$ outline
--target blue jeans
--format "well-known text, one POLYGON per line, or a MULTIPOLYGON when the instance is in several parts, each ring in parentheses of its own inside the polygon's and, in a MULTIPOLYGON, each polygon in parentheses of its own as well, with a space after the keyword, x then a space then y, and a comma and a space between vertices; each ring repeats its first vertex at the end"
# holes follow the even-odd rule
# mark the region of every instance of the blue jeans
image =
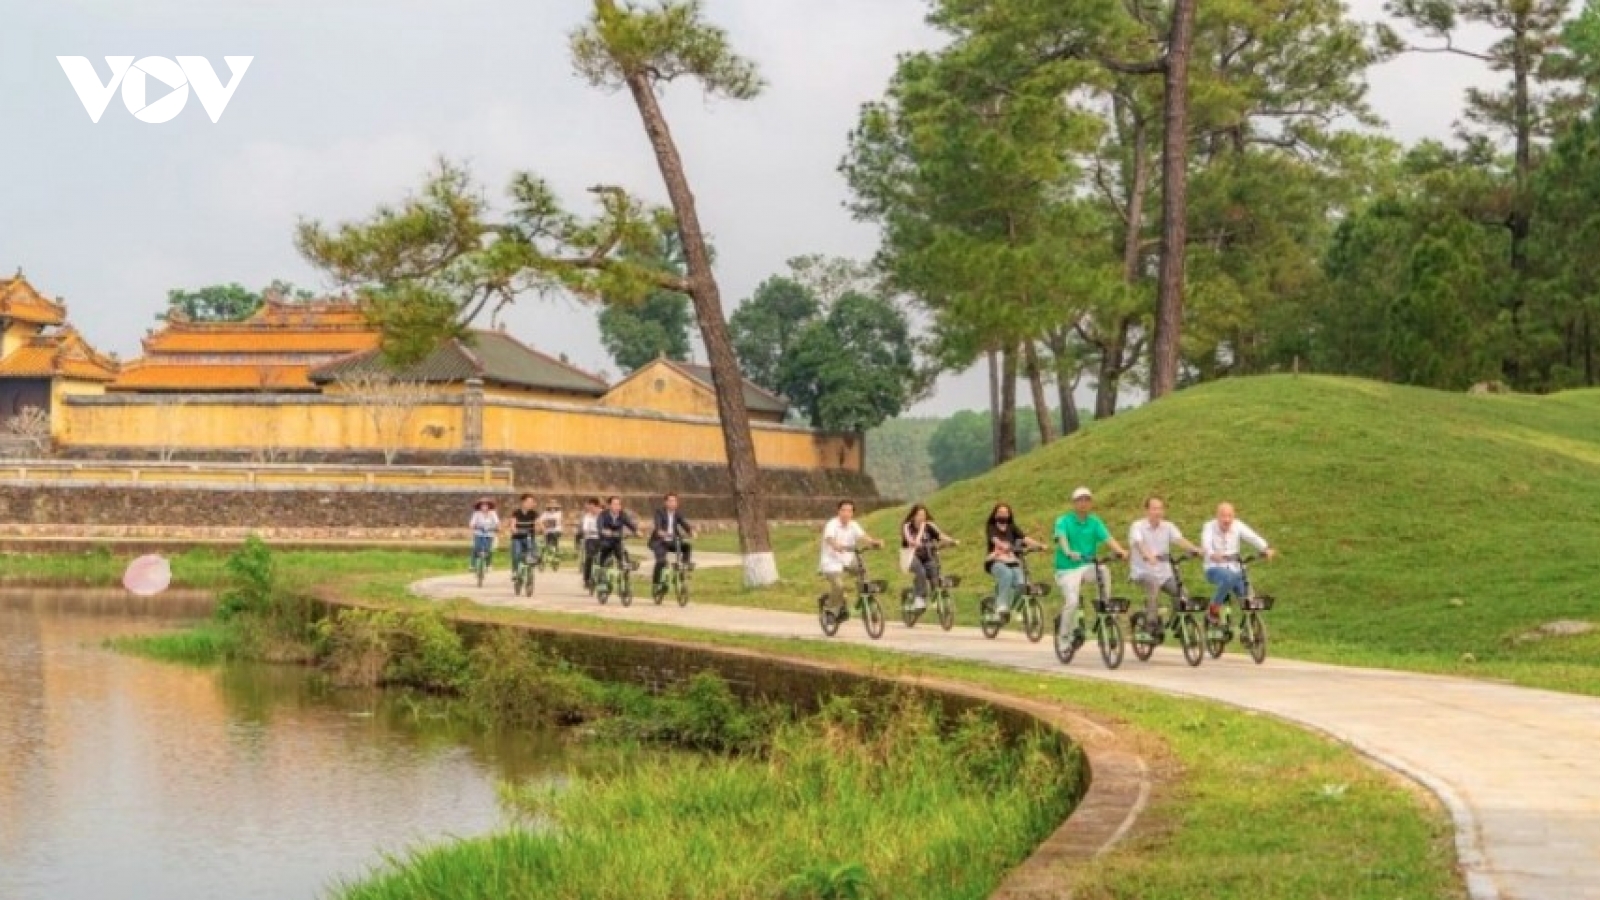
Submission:
POLYGON ((996 612, 1008 611, 1018 588, 1022 582, 1022 573, 1020 567, 997 562, 991 566, 990 573, 995 582, 996 590, 996 612))
POLYGON ((1205 570, 1206 581, 1216 586, 1212 603, 1219 606, 1226 601, 1231 593, 1243 597, 1245 586, 1243 573, 1232 569, 1220 567, 1210 567, 1205 570))
POLYGON ((474 534, 473 541, 473 551, 474 559, 481 555, 488 559, 492 551, 493 541, 493 535, 489 534, 474 534))
POLYGON ((527 535, 512 535, 511 544, 512 570, 516 571, 520 566, 524 557, 528 557, 532 563, 537 564, 539 555, 532 533, 527 535))

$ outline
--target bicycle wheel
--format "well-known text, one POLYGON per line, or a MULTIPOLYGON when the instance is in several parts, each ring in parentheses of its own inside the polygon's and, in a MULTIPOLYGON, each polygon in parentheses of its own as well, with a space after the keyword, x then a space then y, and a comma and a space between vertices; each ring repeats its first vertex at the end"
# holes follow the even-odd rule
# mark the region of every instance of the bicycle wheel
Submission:
POLYGON ((1071 663, 1079 646, 1078 642, 1072 634, 1062 635, 1061 616, 1058 614, 1053 621, 1053 637, 1055 654, 1060 662, 1065 665, 1071 663))
POLYGON ((831 637, 837 633, 839 626, 839 621, 828 605, 829 595, 825 594, 818 598, 819 618, 819 623, 823 632, 826 636, 831 637))
POLYGON ((937 610, 938 620, 943 630, 948 632, 954 627, 955 615, 953 604, 953 600, 948 591, 941 591, 937 598, 937 610))
POLYGON ((1157 643, 1147 635, 1147 626, 1148 618, 1144 612, 1133 613, 1130 619, 1130 630, 1132 646, 1136 658, 1143 662, 1150 660, 1157 643))
POLYGON ((911 606, 911 591, 908 589, 901 592, 901 606, 902 620, 904 625, 909 628, 914 627, 920 616, 911 606))
POLYGON ((1267 656, 1268 637, 1265 623, 1258 612, 1251 611, 1246 614, 1241 627, 1241 639, 1254 662, 1259 665, 1264 662, 1267 656))
POLYGON ((1208 620, 1205 624, 1205 647, 1207 652, 1212 659, 1217 659, 1221 657, 1227 645, 1231 630, 1231 614, 1214 624, 1208 620))
POLYGON ((690 590, 687 578, 681 572, 677 578, 675 584, 675 591, 677 603, 681 607, 685 607, 689 603, 690 595, 690 590))
POLYGON ((1002 626, 1001 622, 995 617, 994 608, 995 601, 993 597, 985 597, 980 604, 980 626, 985 638, 992 639, 997 636, 1002 626))
POLYGON ((1180 642, 1185 660, 1192 667, 1199 666, 1204 659, 1205 651, 1203 644, 1201 627, 1192 614, 1185 614, 1179 618, 1178 630, 1180 642))
POLYGON ((880 639, 884 632, 885 626, 884 616, 881 604, 876 596, 869 596, 862 602, 864 623, 868 636, 874 640, 880 639))
POLYGON ((1125 649, 1119 621, 1113 616, 1101 616, 1097 626, 1097 637, 1102 658, 1108 669, 1117 669, 1123 661, 1125 649))
POLYGON ((620 579, 620 586, 617 594, 623 606, 627 607, 631 606, 634 598, 631 586, 631 577, 625 569, 621 574, 620 579))
POLYGON ((1029 641, 1036 643, 1042 639, 1044 627, 1042 612, 1037 598, 1030 598, 1024 603, 1022 614, 1024 631, 1029 641))
POLYGON ((663 573, 663 581, 660 583, 652 583, 651 593, 653 601, 658 606, 663 603, 667 595, 669 589, 669 585, 667 579, 670 579, 670 575, 663 573))
POLYGON ((601 570, 595 580, 595 594, 600 605, 606 605, 612 592, 613 576, 610 570, 601 570))
POLYGON ((481 588, 484 583, 486 572, 486 565, 483 557, 479 556, 474 561, 474 571, 477 587, 481 588))

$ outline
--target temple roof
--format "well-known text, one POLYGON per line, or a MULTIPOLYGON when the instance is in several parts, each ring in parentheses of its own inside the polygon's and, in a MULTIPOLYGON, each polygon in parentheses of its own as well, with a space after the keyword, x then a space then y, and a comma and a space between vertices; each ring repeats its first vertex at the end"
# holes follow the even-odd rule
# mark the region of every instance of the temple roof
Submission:
MULTIPOLYGON (((533 349, 500 331, 473 330, 467 340, 450 340, 419 363, 392 374, 399 378, 427 383, 460 383, 472 378, 481 379, 485 384, 556 391, 597 397, 609 390, 606 382, 575 367, 533 349)), ((378 350, 371 350, 312 369, 310 377, 314 383, 325 384, 345 377, 372 372, 390 372, 378 350)))
POLYGON ((27 343, 0 361, 0 378, 63 378, 89 381, 108 382, 117 378, 118 364, 114 358, 100 353, 87 343, 77 331, 69 326, 30 338, 27 343))
MULTIPOLYGON (((787 400, 763 388, 746 378, 742 379, 745 404, 748 410, 786 415, 790 406, 787 400)), ((706 388, 715 392, 710 366, 680 362, 664 359, 663 362, 680 371, 706 388)))
POLYGON ((127 364, 107 390, 129 392, 185 392, 202 393, 225 392, 313 392, 317 388, 307 377, 309 364, 246 364, 168 363, 158 360, 139 360, 127 364))
POLYGON ((0 318, 46 326, 64 324, 66 320, 65 305, 46 298, 28 283, 19 270, 15 276, 0 280, 0 318))
POLYGON ((250 318, 240 321, 218 322, 193 322, 180 317, 169 318, 164 327, 143 339, 144 352, 150 356, 171 354, 302 353, 338 356, 377 348, 379 341, 378 333, 365 318, 358 303, 340 300, 292 302, 270 297, 250 318))

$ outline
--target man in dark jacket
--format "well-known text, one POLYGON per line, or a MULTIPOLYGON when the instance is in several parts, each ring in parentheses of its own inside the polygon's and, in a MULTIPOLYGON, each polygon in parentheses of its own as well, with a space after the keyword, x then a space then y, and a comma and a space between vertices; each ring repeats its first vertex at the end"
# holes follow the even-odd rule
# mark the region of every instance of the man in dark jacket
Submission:
POLYGON ((687 540, 694 537, 693 525, 679 512, 679 498, 674 492, 664 496, 664 506, 655 512, 653 529, 649 541, 649 546, 655 558, 655 563, 652 580, 653 587, 659 590, 668 552, 677 549, 682 563, 688 568, 691 561, 691 546, 687 540), (674 548, 674 538, 679 540, 674 548))

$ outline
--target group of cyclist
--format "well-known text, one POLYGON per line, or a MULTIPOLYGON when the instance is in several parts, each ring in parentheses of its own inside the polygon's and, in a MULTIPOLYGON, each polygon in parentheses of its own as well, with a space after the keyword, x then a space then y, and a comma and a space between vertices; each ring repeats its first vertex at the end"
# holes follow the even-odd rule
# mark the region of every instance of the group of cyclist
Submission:
MULTIPOLYGON (((493 499, 485 497, 475 502, 469 524, 473 539, 473 560, 490 559, 498 536, 509 530, 512 572, 516 572, 526 559, 536 565, 544 553, 559 554, 565 525, 561 504, 551 501, 541 510, 534 494, 523 494, 508 520, 502 522, 493 499)), ((573 540, 585 588, 593 588, 595 573, 610 564, 625 565, 627 560, 624 538, 641 534, 636 518, 624 508, 621 497, 611 496, 604 503, 597 497, 587 499, 573 540)), ((651 585, 659 587, 669 552, 676 552, 685 568, 692 568, 692 540, 696 533, 694 526, 681 512, 678 494, 668 493, 655 513, 647 544, 656 560, 651 585)))
MULTIPOLYGON (((1056 519, 1048 544, 1026 534, 1009 504, 997 502, 985 522, 984 571, 994 580, 994 616, 1005 619, 1024 582, 1021 554, 1054 549, 1054 581, 1062 593, 1061 637, 1082 641, 1083 635, 1077 612, 1086 582, 1093 585, 1098 575, 1111 584, 1110 568, 1096 561, 1100 552, 1107 548, 1119 559, 1130 560, 1130 579, 1145 592, 1145 614, 1141 621, 1150 634, 1159 635, 1162 628, 1159 607, 1160 595, 1179 596, 1171 561, 1174 547, 1202 558, 1205 578, 1215 588, 1207 612, 1209 621, 1216 622, 1228 597, 1244 593, 1244 577, 1239 558, 1242 543, 1250 545, 1270 560, 1277 553, 1262 536, 1238 518, 1232 503, 1219 503, 1214 518, 1203 526, 1199 545, 1191 542, 1175 524, 1167 520, 1164 499, 1154 496, 1146 498, 1143 516, 1130 525, 1126 549, 1094 511, 1093 493, 1083 486, 1071 494, 1072 509, 1056 519)), ((856 519, 854 503, 843 500, 823 530, 819 571, 828 582, 830 611, 839 619, 847 618, 844 577, 859 547, 882 547, 884 542, 868 535, 856 519)), ((959 544, 938 527, 925 504, 914 505, 901 523, 902 566, 912 577, 912 610, 926 610, 936 548, 959 544)))

